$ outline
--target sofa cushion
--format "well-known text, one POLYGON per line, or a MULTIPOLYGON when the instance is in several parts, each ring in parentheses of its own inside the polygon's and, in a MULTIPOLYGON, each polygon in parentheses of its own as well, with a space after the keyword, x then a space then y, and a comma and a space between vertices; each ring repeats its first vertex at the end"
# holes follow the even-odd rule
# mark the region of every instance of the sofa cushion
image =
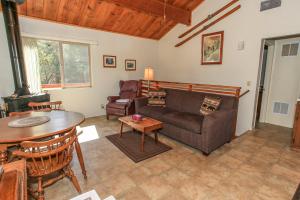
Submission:
POLYGON ((142 115, 150 117, 155 119, 160 120, 162 119, 162 115, 167 114, 165 113, 171 112, 170 109, 166 108, 167 107, 153 106, 146 106, 139 108, 138 113, 142 115))
POLYGON ((170 109, 178 111, 181 111, 181 106, 183 102, 183 98, 184 96, 182 92, 183 92, 183 91, 171 89, 166 89, 167 96, 166 97, 166 107, 168 107, 170 109))
POLYGON ((181 111, 184 112, 195 114, 199 115, 199 111, 203 102, 205 95, 204 93, 196 92, 187 91, 183 91, 183 102, 181 111))
POLYGON ((167 112, 169 113, 165 113, 162 117, 162 121, 187 130, 191 131, 195 133, 201 133, 202 124, 204 117, 203 115, 189 114, 191 113, 181 112, 167 112))
POLYGON ((181 90, 171 89, 166 89, 167 96, 166 97, 166 107, 170 108, 170 109, 182 112, 186 112, 195 114, 199 114, 199 111, 206 95, 214 98, 222 98, 222 102, 219 108, 219 110, 228 109, 232 109, 237 107, 237 100, 235 97, 206 93, 198 92, 194 92, 181 90))

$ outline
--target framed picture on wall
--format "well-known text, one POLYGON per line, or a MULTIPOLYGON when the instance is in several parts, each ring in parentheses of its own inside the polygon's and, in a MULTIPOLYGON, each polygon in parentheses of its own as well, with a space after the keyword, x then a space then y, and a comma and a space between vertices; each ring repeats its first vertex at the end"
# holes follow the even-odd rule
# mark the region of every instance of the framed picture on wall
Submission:
POLYGON ((136 60, 128 59, 126 59, 125 62, 125 70, 128 71, 135 71, 136 69, 136 60))
POLYGON ((103 67, 108 68, 116 68, 116 61, 117 63, 116 59, 116 56, 107 55, 103 55, 103 67))
POLYGON ((222 64, 223 50, 224 31, 219 31, 221 32, 216 32, 202 35, 202 53, 201 64, 204 65, 218 64, 222 64))

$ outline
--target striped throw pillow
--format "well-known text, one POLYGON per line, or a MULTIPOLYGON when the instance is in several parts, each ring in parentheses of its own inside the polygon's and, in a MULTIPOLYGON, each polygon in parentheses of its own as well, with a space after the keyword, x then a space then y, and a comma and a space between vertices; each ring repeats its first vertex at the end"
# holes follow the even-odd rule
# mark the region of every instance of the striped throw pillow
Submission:
POLYGON ((208 115, 212 113, 218 109, 221 103, 221 98, 215 97, 210 97, 206 96, 202 104, 200 109, 200 113, 204 115, 208 115))
POLYGON ((166 103, 166 99, 165 101, 166 96, 166 92, 163 90, 156 90, 152 91, 149 91, 148 97, 149 95, 148 104, 150 106, 162 106, 164 107, 166 103))

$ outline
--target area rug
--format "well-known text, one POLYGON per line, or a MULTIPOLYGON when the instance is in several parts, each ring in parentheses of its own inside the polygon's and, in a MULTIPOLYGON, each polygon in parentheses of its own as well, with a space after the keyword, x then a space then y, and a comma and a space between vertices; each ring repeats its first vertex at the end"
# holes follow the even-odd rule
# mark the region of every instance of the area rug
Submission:
POLYGON ((129 131, 124 133, 120 139, 119 134, 117 134, 106 136, 109 141, 110 141, 125 154, 136 163, 152 157, 172 149, 172 148, 160 142, 156 143, 155 144, 155 140, 151 137, 146 135, 145 138, 145 142, 144 151, 143 153, 140 149, 141 141, 141 133, 129 131))

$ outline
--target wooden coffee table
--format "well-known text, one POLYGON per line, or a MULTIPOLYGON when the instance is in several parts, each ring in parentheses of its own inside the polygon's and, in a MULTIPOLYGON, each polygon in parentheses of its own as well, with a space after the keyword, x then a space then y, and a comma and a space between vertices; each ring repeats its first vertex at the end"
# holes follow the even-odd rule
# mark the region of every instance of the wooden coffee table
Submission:
POLYGON ((123 125, 125 124, 136 130, 142 133, 141 142, 141 151, 144 151, 145 135, 145 134, 149 134, 154 133, 155 135, 155 141, 157 144, 158 140, 158 130, 162 128, 163 127, 163 123, 157 120, 147 117, 143 118, 143 120, 138 122, 136 122, 132 120, 132 116, 124 116, 126 117, 121 117, 120 116, 119 121, 121 121, 120 133, 120 137, 122 137, 123 129, 123 125))

